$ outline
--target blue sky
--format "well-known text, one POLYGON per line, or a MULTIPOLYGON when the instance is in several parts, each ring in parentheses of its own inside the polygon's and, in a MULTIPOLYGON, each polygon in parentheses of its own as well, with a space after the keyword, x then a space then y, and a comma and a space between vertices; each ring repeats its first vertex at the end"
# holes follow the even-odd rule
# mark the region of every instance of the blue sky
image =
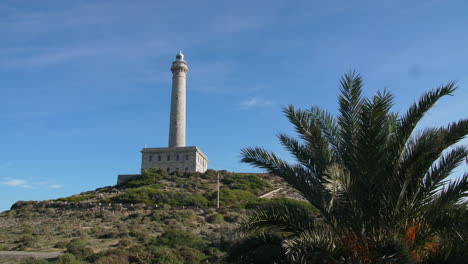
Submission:
POLYGON ((439 125, 467 117, 468 85, 468 5, 466 1, 242 1, 23 1, 2 0, 0 6, 0 211, 8 209, 16 200, 40 200, 62 197, 97 188, 115 184, 117 174, 138 173, 140 166, 140 150, 144 147, 166 147, 168 139, 171 74, 169 68, 178 50, 183 50, 190 68, 187 83, 187 144, 199 146, 210 158, 209 168, 233 171, 259 171, 239 162, 239 149, 248 146, 263 146, 288 157, 274 136, 276 132, 293 133, 281 112, 281 106, 291 104, 301 107, 317 105, 335 112, 337 107, 338 79, 347 70, 356 70, 364 76, 366 96, 385 88, 394 93, 396 100, 395 111, 403 111, 426 90, 456 79, 460 87, 455 96, 443 99, 420 126, 439 125))

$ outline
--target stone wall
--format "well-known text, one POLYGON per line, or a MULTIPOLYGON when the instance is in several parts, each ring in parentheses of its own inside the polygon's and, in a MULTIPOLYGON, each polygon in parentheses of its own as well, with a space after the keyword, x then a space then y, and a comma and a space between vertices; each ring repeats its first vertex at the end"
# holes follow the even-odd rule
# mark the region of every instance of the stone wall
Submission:
POLYGON ((118 175, 117 184, 118 185, 128 182, 130 179, 135 177, 142 176, 139 174, 125 174, 123 175, 118 175))
MULTIPOLYGON (((164 205, 158 206, 160 205, 134 204, 110 203, 77 202, 69 202, 53 201, 18 201, 12 206, 11 210, 20 210, 24 207, 36 209, 40 209, 53 208, 58 212, 63 211, 125 211, 148 210, 162 210, 160 209, 168 210, 164 205)), ((171 206, 169 210, 196 209, 207 209, 194 206, 171 206)), ((217 210, 223 210, 223 208, 211 208, 217 210)), ((232 208, 232 210, 236 211, 236 208, 232 208)))

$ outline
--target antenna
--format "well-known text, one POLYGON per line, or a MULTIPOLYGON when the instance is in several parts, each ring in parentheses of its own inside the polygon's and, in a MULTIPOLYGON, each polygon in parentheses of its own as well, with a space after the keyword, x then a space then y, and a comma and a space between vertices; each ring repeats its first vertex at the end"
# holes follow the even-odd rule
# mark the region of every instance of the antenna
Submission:
POLYGON ((219 210, 220 206, 219 207, 220 200, 220 189, 219 176, 219 172, 217 175, 217 207, 219 210))

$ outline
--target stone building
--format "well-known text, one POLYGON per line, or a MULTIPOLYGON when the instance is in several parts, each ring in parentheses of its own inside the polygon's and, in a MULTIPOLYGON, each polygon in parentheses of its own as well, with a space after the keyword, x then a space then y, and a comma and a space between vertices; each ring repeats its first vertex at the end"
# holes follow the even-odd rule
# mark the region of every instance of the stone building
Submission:
MULTIPOLYGON (((142 157, 141 169, 156 168, 164 169, 168 172, 172 172, 177 170, 191 172, 205 172, 208 167, 208 158, 200 149, 194 146, 186 146, 186 77, 189 70, 187 62, 184 59, 182 52, 179 52, 171 66, 172 78, 172 86, 171 105, 169 129, 169 143, 167 148, 163 147, 159 148, 145 148, 141 149, 142 157)), ((118 185, 138 175, 133 174, 131 175, 118 175, 118 185)))

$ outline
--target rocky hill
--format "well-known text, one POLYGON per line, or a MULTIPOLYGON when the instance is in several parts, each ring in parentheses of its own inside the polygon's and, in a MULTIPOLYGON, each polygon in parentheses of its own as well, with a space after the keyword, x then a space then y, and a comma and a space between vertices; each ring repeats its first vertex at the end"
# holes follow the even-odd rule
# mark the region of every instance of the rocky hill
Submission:
POLYGON ((277 199, 291 199, 302 200, 301 196, 278 177, 267 174, 250 174, 208 170, 206 173, 187 173, 177 172, 170 174, 158 169, 151 169, 146 171, 139 177, 119 186, 106 187, 55 200, 39 201, 20 201, 14 204, 10 210, 0 214, 0 251, 18 251, 61 252, 65 253, 56 259, 46 260, 10 260, 2 263, 28 262, 33 263, 80 263, 228 263, 227 255, 230 248, 238 238, 235 232, 236 225, 241 217, 251 208, 267 204, 277 199), (220 208, 217 208, 217 174, 220 174, 220 208))

